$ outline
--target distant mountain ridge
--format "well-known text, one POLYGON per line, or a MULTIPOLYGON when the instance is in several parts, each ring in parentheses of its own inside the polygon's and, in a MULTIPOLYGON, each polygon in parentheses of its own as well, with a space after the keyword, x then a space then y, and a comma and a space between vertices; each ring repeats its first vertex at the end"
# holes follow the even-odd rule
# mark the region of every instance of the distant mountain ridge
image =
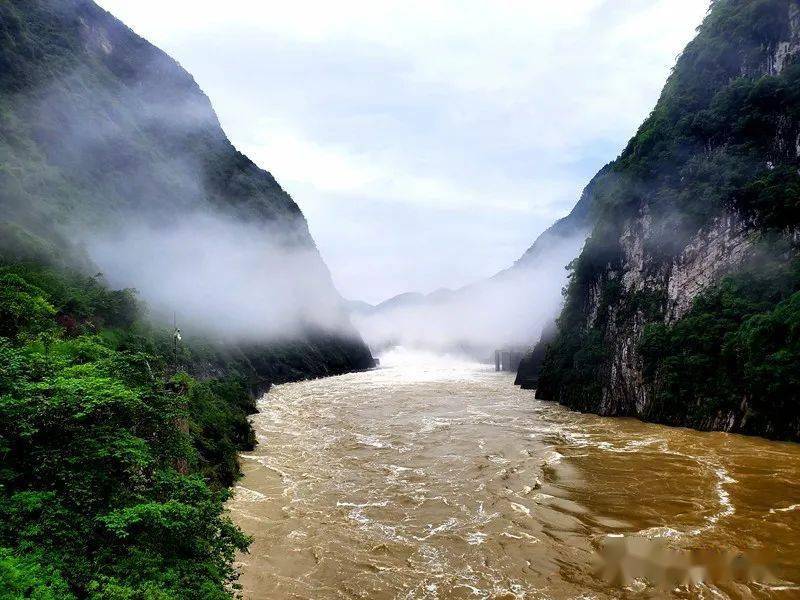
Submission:
POLYGON ((578 253, 592 223, 593 181, 588 186, 571 212, 546 229, 514 264, 490 277, 454 290, 442 288, 425 295, 417 292, 402 293, 375 305, 351 304, 349 308, 356 324, 374 349, 400 344, 436 351, 464 353, 481 360, 489 360, 496 348, 530 345, 552 321, 557 311, 566 266, 578 253))
MULTIPOLYGON (((598 181, 606 174, 609 165, 605 165, 590 182, 583 191, 579 200, 567 215, 557 221, 536 238, 534 242, 510 269, 520 268, 529 265, 539 259, 549 245, 557 244, 564 240, 587 235, 593 223, 593 209, 595 197, 593 190, 598 181)), ((502 276, 503 271, 494 277, 502 276)))

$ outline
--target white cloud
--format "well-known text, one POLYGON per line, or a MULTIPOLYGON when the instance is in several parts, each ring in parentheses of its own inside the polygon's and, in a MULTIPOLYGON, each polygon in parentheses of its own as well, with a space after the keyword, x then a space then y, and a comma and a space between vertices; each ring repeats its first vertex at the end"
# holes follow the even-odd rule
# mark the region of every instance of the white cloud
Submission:
POLYGON ((258 125, 263 133, 255 136, 259 141, 255 144, 247 144, 241 148, 253 159, 260 164, 267 165, 283 184, 309 183, 319 190, 327 192, 350 192, 367 189, 382 176, 381 170, 369 161, 368 157, 353 155, 348 149, 322 145, 306 138, 283 129, 281 123, 263 119, 258 125))
MULTIPOLYGON (((397 205, 412 204, 442 208, 498 209, 540 214, 544 217, 553 217, 552 206, 530 201, 531 185, 516 190, 509 186, 504 188, 496 182, 488 189, 476 189, 468 185, 460 186, 448 179, 420 176, 410 169, 399 170, 398 165, 383 161, 364 153, 356 154, 346 147, 324 145, 282 129, 281 123, 268 120, 258 125, 263 133, 254 135, 261 143, 243 146, 242 150, 258 163, 270 166, 282 185, 292 190, 300 186, 308 186, 318 194, 347 195, 351 201, 389 203, 397 205)), ((572 192, 572 188, 564 189, 562 181, 542 179, 532 183, 539 197, 551 197, 572 192)))
POLYGON ((98 0, 134 28, 177 58, 208 92, 231 141, 275 175, 305 211, 322 252, 345 296, 375 299, 404 291, 462 284, 509 266, 553 219, 566 213, 591 175, 617 154, 652 107, 675 59, 704 15, 709 0, 572 0, 568 2, 448 0, 316 1, 202 0, 98 0), (392 275, 378 273, 384 264, 392 275))

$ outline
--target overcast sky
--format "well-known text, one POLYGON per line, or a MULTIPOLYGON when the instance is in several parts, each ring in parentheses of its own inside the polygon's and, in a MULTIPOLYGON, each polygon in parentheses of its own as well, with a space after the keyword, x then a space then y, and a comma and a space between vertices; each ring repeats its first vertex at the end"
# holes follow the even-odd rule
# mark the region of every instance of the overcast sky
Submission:
POLYGON ((547 226, 570 210, 590 176, 617 155, 654 104, 666 76, 707 10, 708 0, 496 0, 313 1, 225 0, 99 0, 100 4, 179 61, 208 94, 232 143, 275 176, 300 205, 337 285, 344 297, 375 302, 405 291, 429 292, 441 287, 457 287, 488 276, 512 264, 547 226))

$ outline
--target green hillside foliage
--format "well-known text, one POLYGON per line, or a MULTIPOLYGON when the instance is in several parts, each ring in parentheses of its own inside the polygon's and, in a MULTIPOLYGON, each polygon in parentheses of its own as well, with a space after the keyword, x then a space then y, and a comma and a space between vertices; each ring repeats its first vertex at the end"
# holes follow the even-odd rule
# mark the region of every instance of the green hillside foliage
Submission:
POLYGON ((247 220, 280 222, 288 235, 295 231, 301 243, 311 243, 299 208, 270 175, 234 149, 222 130, 210 103, 189 74, 173 60, 88 0, 1 0, 0 5, 0 194, 7 218, 48 233, 53 223, 112 224, 132 213, 143 219, 174 219, 193 209, 213 208, 229 215, 247 220))
POLYGON ((228 487, 239 474, 236 451, 252 447, 254 439, 245 415, 254 408, 245 382, 232 377, 199 381, 177 370, 169 345, 156 341, 170 332, 158 332, 141 320, 142 308, 130 290, 110 291, 97 279, 58 267, 17 259, 9 263, 7 254, 0 259, 0 513, 0 598, 207 599, 231 597, 235 574, 230 564, 236 551, 245 550, 249 541, 222 510, 228 487))
POLYGON ((80 244, 94 232, 120 232, 133 223, 167 227, 199 213, 249 225, 313 253, 314 247, 300 210, 272 177, 233 147, 221 128, 211 104, 190 75, 172 59, 89 0, 0 0, 0 513, 0 598, 205 599, 228 598, 233 592, 232 556, 248 542, 226 515, 222 506, 239 474, 236 451, 253 448, 255 438, 246 416, 255 411, 255 398, 274 383, 371 367, 371 355, 356 333, 305 331, 293 339, 246 342, 215 338, 184 323, 184 341, 175 347, 171 328, 158 324, 132 290, 111 290, 80 244))
POLYGON ((20 557, 15 555, 8 549, 0 548, 0 600, 16 600, 20 598, 29 598, 33 600, 70 600, 75 598, 65 580, 52 568, 46 567, 34 556, 20 557))
MULTIPOLYGON (((264 228, 265 237, 275 236, 290 245, 296 243, 315 252, 300 209, 271 176, 234 148, 221 128, 208 98, 180 65, 89 0, 0 0, 0 237, 12 230, 14 240, 36 253, 46 244, 48 256, 39 256, 40 262, 64 251, 78 270, 92 275, 97 270, 75 244, 95 231, 116 232, 133 224, 163 227, 202 214, 264 228)), ((251 391, 263 389, 270 383, 371 367, 371 354, 355 332, 337 333, 309 331, 297 339, 235 345, 188 334, 191 357, 182 350, 178 361, 204 376, 231 373, 245 379, 251 391)), ((169 338, 155 337, 154 342, 161 352, 169 346, 169 338)))
POLYGON ((681 415, 689 414, 693 421, 702 422, 716 413, 737 412, 743 400, 747 401, 745 430, 764 431, 778 437, 790 434, 781 430, 788 414, 795 414, 800 406, 800 375, 796 367, 800 362, 800 263, 774 260, 752 262, 739 272, 726 278, 697 297, 689 313, 672 326, 654 322, 646 326, 638 350, 643 359, 645 377, 654 387, 654 405, 652 419, 676 422, 681 415))

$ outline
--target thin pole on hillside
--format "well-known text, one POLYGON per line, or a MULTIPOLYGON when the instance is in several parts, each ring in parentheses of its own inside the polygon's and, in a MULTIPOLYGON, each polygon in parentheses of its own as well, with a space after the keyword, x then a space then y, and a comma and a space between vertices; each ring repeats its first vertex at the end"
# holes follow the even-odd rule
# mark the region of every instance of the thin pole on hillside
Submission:
POLYGON ((181 341, 181 332, 177 325, 176 314, 173 310, 173 359, 174 357, 173 367, 176 375, 178 371, 178 342, 181 341))

